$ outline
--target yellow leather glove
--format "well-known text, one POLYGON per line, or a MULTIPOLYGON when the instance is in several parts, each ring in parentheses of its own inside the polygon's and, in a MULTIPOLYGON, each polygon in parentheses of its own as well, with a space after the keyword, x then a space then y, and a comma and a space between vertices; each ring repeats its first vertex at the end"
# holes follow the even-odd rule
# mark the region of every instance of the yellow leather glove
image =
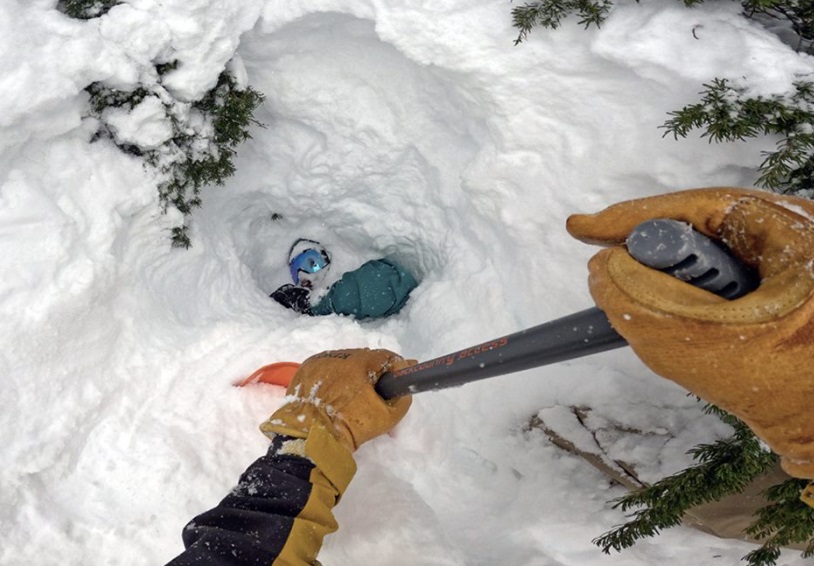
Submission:
POLYGON ((373 386, 383 373, 401 369, 415 364, 387 350, 351 349, 325 352, 309 357, 297 371, 287 389, 286 404, 276 411, 260 428, 268 436, 278 434, 299 438, 307 438, 313 427, 321 426, 337 440, 352 452, 364 442, 389 431, 402 419, 411 404, 411 396, 405 396, 389 401, 382 399, 375 391, 373 386))
POLYGON ((594 215, 573 215, 567 222, 568 233, 585 242, 616 246, 599 252, 591 259, 589 285, 595 302, 646 365, 704 399, 738 416, 781 457, 782 468, 793 477, 814 479, 814 246, 814 202, 753 190, 729 188, 691 190, 621 203, 594 215), (737 257, 758 270, 762 281, 758 290, 731 302, 636 262, 621 245, 635 226, 647 219, 670 218, 691 223, 696 230, 726 243, 737 257))

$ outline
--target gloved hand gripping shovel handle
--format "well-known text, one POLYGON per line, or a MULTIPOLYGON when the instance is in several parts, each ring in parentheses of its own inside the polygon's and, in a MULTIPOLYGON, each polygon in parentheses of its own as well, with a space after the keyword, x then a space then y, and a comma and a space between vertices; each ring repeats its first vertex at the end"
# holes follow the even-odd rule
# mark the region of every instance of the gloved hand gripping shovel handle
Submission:
MULTIPOLYGON (((602 311, 594 307, 565 317, 458 351, 394 372, 385 373, 376 384, 376 391, 386 400, 409 394, 458 386, 470 382, 529 369, 625 346, 626 342, 612 327, 602 311)), ((626 242, 630 254, 642 263, 729 299, 737 298, 756 288, 759 282, 756 274, 741 264, 714 241, 695 231, 688 224, 666 219, 646 221, 636 227, 626 242)))

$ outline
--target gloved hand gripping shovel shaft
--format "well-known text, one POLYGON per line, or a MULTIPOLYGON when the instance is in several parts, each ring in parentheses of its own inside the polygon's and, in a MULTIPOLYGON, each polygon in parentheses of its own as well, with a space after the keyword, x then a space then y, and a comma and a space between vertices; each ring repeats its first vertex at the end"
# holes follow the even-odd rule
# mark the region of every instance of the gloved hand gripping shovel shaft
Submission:
MULTIPOLYGON (((384 374, 376 384, 376 391, 386 400, 409 394, 458 386, 470 382, 529 369, 625 346, 626 342, 612 327, 602 311, 594 307, 568 316, 427 361, 396 372, 384 374)), ((635 228, 626 242, 629 253, 642 263, 729 299, 737 298, 756 288, 759 282, 757 276, 737 261, 715 242, 683 223, 665 219, 646 221, 635 228)))

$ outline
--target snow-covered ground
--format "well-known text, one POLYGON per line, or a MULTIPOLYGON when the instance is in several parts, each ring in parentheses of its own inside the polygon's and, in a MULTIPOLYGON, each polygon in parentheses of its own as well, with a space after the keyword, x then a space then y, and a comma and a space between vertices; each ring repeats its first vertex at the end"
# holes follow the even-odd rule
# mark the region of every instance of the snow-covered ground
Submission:
MULTIPOLYGON (((256 0, 128 0, 97 20, 72 21, 54 9, 55 0, 3 0, 0 4, 0 339, 0 376, 0 565, 161 564, 181 551, 180 530, 189 518, 217 503, 268 444, 256 426, 279 405, 283 392, 273 387, 234 388, 231 384, 267 362, 302 359, 324 349, 360 346, 388 348, 424 360, 589 307, 585 263, 593 250, 567 237, 564 219, 620 200, 698 186, 753 184, 761 150, 773 148, 773 140, 724 145, 660 137, 666 113, 696 100, 702 83, 714 77, 744 78, 757 93, 779 90, 814 68, 811 57, 796 54, 756 24, 740 18, 736 1, 688 9, 675 1, 619 2, 601 30, 584 30, 572 20, 556 31, 537 30, 515 47, 509 2, 490 0, 313 0, 291 3, 256 0), (240 148, 236 174, 225 187, 207 190, 193 221, 191 251, 170 249, 168 236, 178 217, 160 213, 154 176, 107 141, 92 143, 84 86, 99 80, 124 88, 135 85, 156 59, 178 58, 182 65, 166 82, 181 99, 205 93, 234 54, 234 68, 266 98, 251 140, 240 148), (422 280, 404 312, 386 321, 299 317, 266 297, 287 279, 286 249, 300 235, 328 244, 334 258, 333 276, 375 257, 395 256, 422 280)), ((358 451, 359 473, 337 510, 341 531, 327 539, 320 560, 329 565, 571 565, 734 564, 753 547, 678 527, 618 555, 605 556, 590 541, 624 519, 605 502, 623 493, 587 464, 554 448, 541 432, 522 429, 542 409, 584 404, 621 423, 655 432, 655 443, 619 448, 650 480, 687 466, 686 448, 726 432, 680 389, 655 377, 626 349, 440 392, 420 394, 394 435, 375 440, 358 451)), ((148 137, 157 124, 136 116, 120 125, 148 137)), ((781 564, 803 564, 797 552, 788 552, 781 564)))

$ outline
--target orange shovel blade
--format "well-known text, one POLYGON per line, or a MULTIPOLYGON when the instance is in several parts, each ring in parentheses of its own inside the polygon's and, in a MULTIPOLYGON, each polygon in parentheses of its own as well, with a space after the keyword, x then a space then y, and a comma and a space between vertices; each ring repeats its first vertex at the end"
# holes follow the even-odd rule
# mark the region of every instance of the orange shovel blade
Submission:
POLYGON ((256 383, 265 383, 287 387, 301 364, 293 362, 278 362, 261 367, 248 377, 235 385, 240 387, 256 383))

